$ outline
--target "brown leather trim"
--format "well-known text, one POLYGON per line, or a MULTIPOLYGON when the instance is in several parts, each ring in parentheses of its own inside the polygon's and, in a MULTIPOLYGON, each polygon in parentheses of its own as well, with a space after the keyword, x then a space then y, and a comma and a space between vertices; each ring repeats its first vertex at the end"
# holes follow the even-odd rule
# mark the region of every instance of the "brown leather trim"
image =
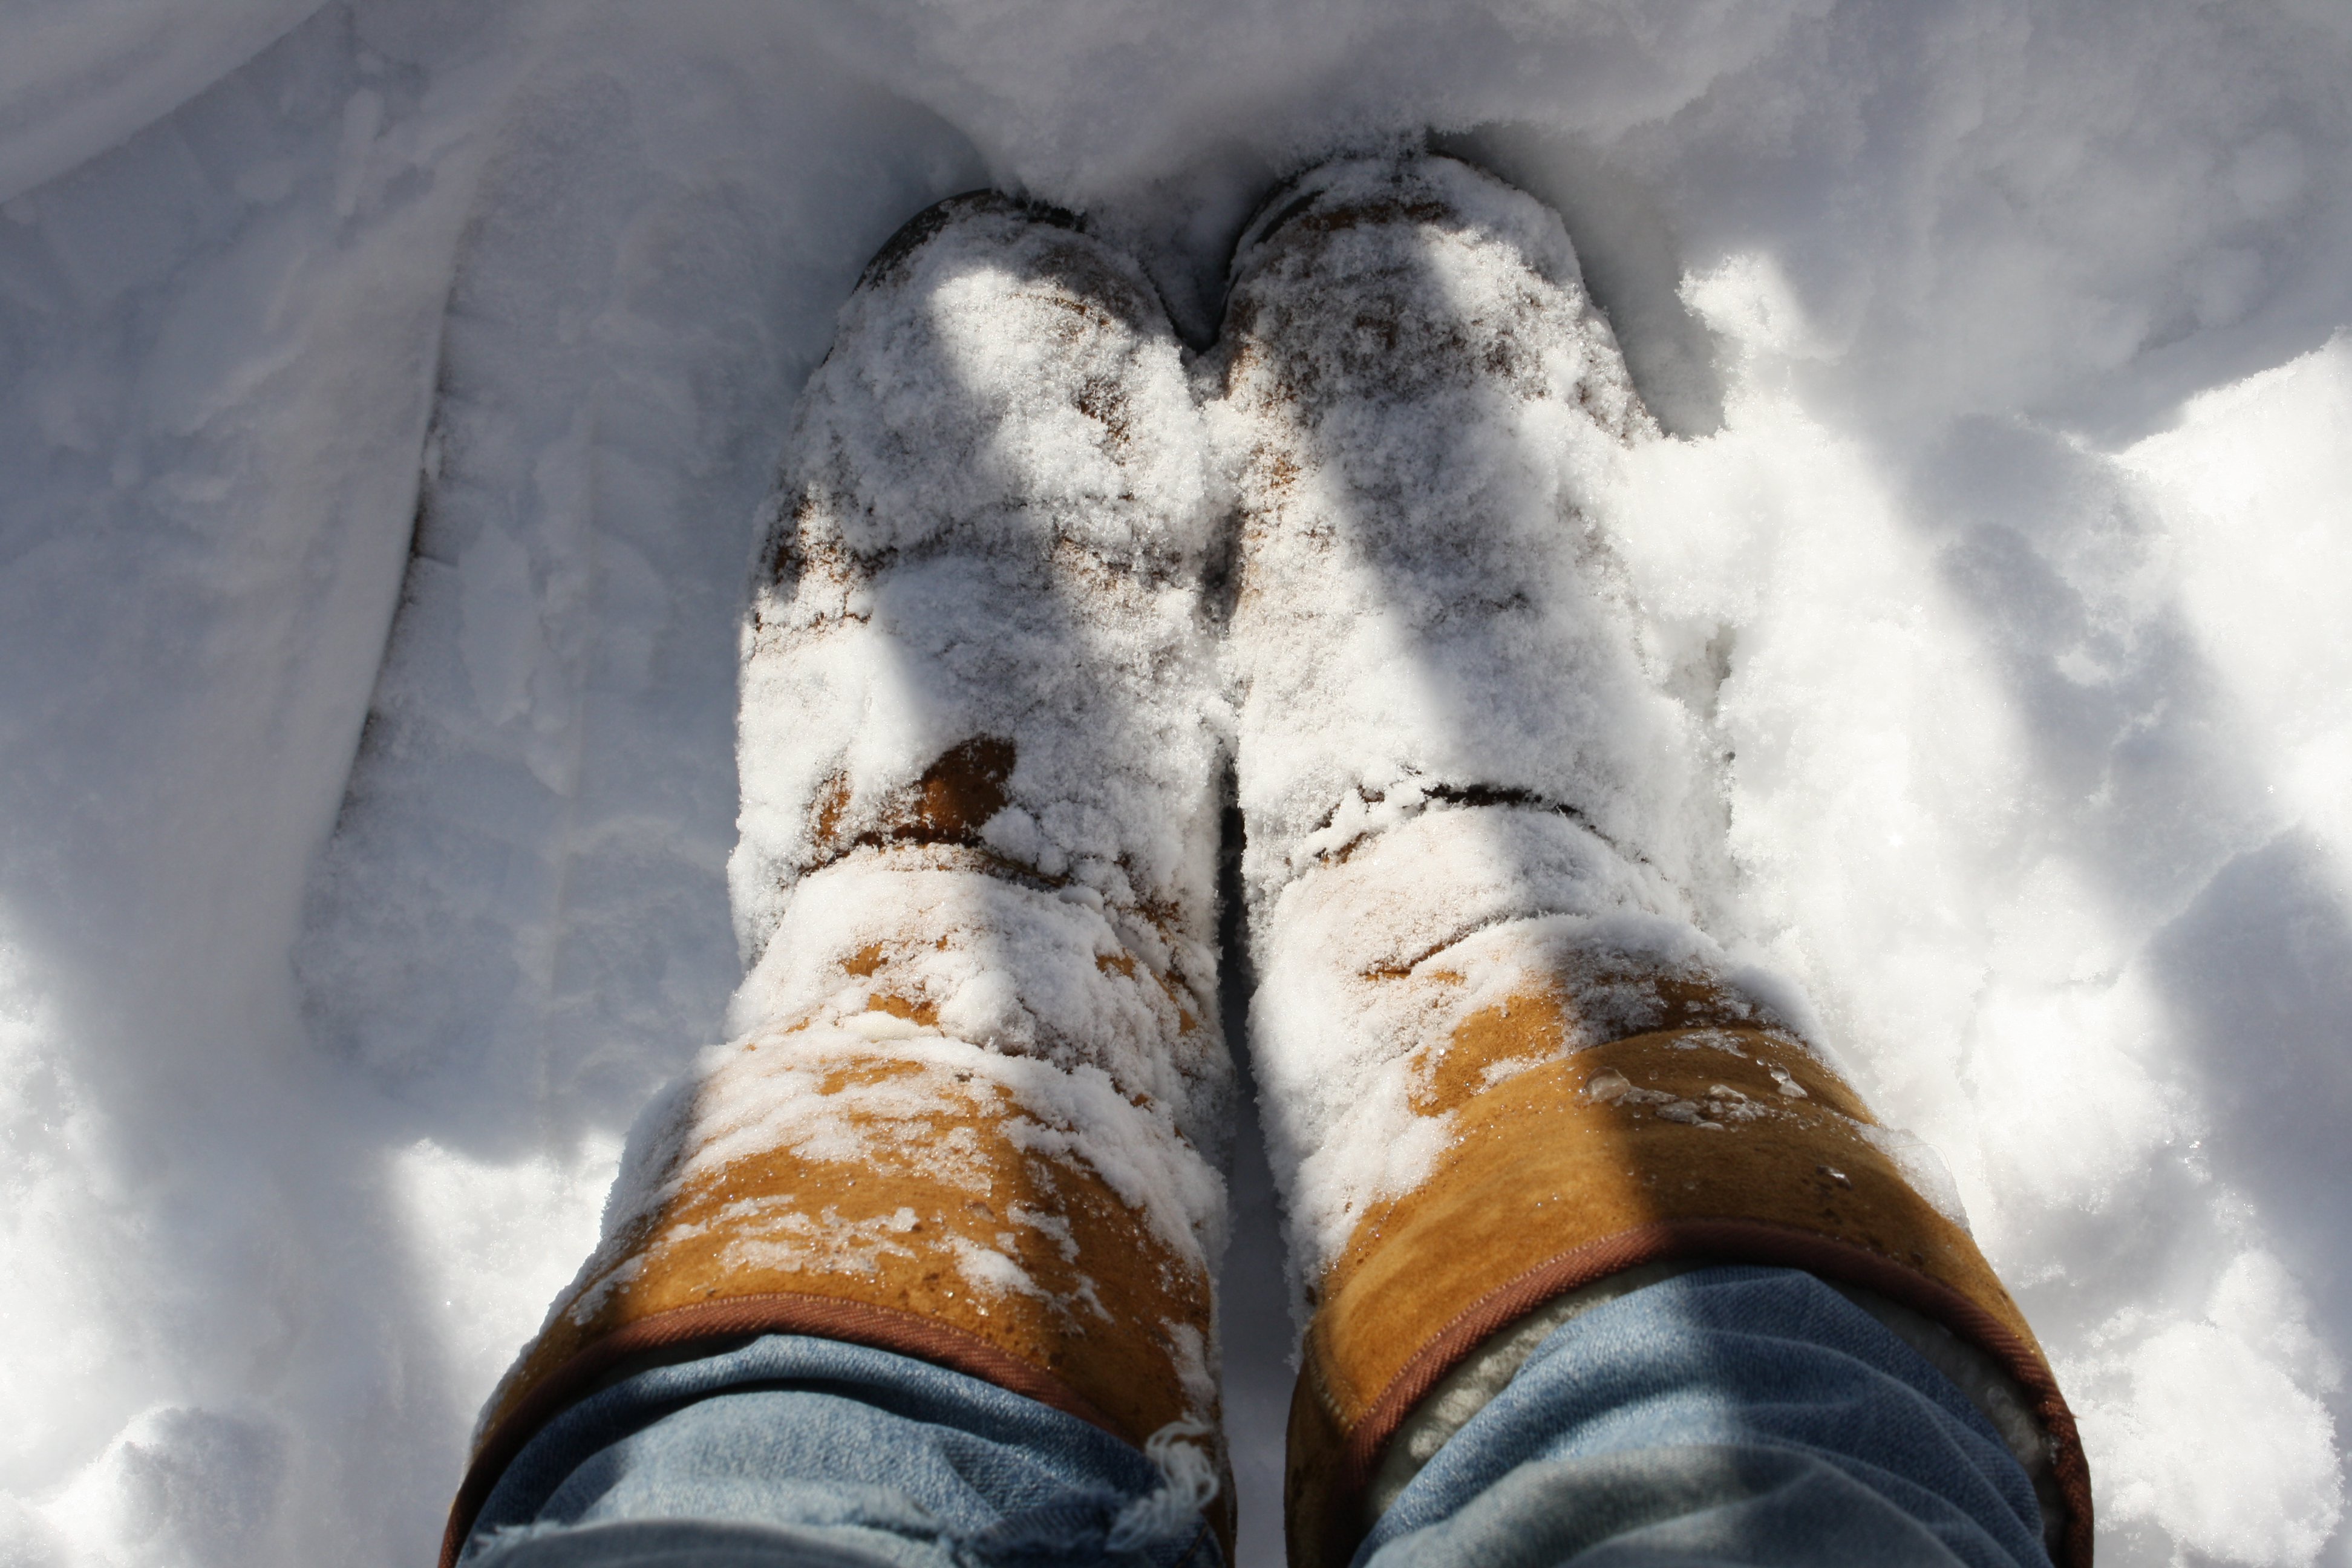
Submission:
POLYGON ((1941 1322, 1990 1355, 2024 1391, 2054 1447, 2053 1469, 2069 1512, 2059 1568, 2092 1568, 2093 1507, 2087 1466, 2074 1415, 2041 1357, 1984 1308, 1948 1286, 1874 1252, 1790 1227, 1752 1220, 1661 1221, 1558 1255, 1532 1268, 1460 1313, 1417 1352, 1341 1441, 1334 1494, 1327 1507, 1327 1563, 1345 1563, 1355 1548, 1351 1540, 1341 1549, 1340 1533, 1356 1534, 1355 1519, 1384 1445, 1438 1382, 1491 1336, 1552 1299, 1643 1263, 1678 1258, 1791 1267, 1869 1289, 1941 1322))
POLYGON ((1062 1380, 974 1335, 916 1314, 866 1303, 816 1296, 782 1293, 742 1297, 668 1310, 642 1318, 587 1345, 542 1379, 491 1430, 478 1446, 453 1504, 439 1555, 440 1568, 453 1568, 483 1504, 506 1468, 541 1427, 591 1390, 595 1382, 630 1357, 703 1341, 775 1332, 807 1334, 903 1354, 973 1376, 1076 1417, 1126 1442, 1126 1436, 1062 1380))

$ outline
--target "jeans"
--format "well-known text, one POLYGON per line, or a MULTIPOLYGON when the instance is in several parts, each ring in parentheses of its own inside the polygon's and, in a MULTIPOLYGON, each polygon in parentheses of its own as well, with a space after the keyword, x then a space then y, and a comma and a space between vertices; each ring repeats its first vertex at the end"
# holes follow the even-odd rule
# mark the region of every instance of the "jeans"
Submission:
MULTIPOLYGON (((1364 1542, 1354 1568, 1533 1568, 1551 1564, 2048 1567, 2032 1484, 1990 1424, 1945 1376, 1874 1319, 1809 1274, 1742 1266, 1693 1270, 1640 1289, 1566 1321, 1406 1485, 1364 1542)), ((577 1404, 538 1434, 505 1471, 467 1546, 467 1568, 1217 1568, 1219 1552, 1179 1474, 1080 1420, 959 1373, 876 1350, 808 1338, 772 1336, 699 1359, 640 1372, 577 1404)))

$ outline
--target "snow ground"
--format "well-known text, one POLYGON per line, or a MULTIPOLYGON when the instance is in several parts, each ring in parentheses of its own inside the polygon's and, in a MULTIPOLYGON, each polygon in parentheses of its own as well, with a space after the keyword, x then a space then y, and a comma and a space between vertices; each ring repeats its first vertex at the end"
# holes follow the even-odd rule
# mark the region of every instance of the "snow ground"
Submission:
MULTIPOLYGON (((2341 1514, 2352 1310, 2352 15, 2336 0, 1793 0, 929 3, 0 0, 0 1563, 397 1563, 429 1552, 476 1404, 589 1242, 623 1129, 647 1090, 709 1037, 738 972, 722 883, 734 813, 732 660, 745 546, 790 405, 863 258, 927 200, 993 179, 1085 208, 1146 257, 1188 334, 1211 331, 1223 247, 1278 173, 1322 153, 1430 127, 1561 207, 1668 440, 1630 470, 1622 550, 1662 631, 1714 660, 1687 693, 1726 740, 1741 897, 1885 1112, 1935 1142, 2066 1375, 2094 1453, 2107 1563, 2352 1563, 2341 1514)), ((1284 1330, 1263 1166, 1244 1152, 1226 1306, 1246 1559, 1273 1563, 1284 1330)))

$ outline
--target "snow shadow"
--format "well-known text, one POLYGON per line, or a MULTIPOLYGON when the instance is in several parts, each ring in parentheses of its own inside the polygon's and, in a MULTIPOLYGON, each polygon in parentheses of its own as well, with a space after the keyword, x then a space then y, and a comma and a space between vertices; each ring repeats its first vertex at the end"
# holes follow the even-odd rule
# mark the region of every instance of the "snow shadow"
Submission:
POLYGON ((2216 1174, 2255 1199, 2271 1237, 2301 1283, 2313 1292, 2339 1355, 2351 1349, 2337 1326, 2352 1322, 2352 1209, 2312 1199, 2315 1193, 2352 1193, 2352 918, 2326 850, 2304 833, 2291 832, 2230 860, 2155 940, 2151 957, 2187 1042, 2206 1118, 2204 1152, 2216 1174))
MULTIPOLYGON (((2314 1199, 2352 1186, 2352 1069, 2345 1020, 2352 1012, 2352 904, 2338 858, 2281 801, 2276 748, 2192 623, 2169 574, 2187 544, 2105 459, 2049 431, 1986 419, 1961 423, 1913 469, 1910 521, 1927 542, 2021 745, 2021 837, 2000 852, 2020 878, 2044 855, 2084 889, 2077 911, 2041 911, 2066 973, 2010 975, 2007 984, 2081 1000, 2075 1026, 2035 1051, 2044 1094, 2078 1102, 2085 1148, 2105 1146, 2071 1185, 2028 1179, 2001 1194, 2003 1229, 2015 1254, 2065 1262, 2022 1278, 2016 1293, 2053 1343, 2148 1346, 2086 1355, 2075 1394, 2101 1440, 2133 1468, 2189 1466, 2200 1475, 2189 1498, 2221 1486, 2294 1521, 2262 1528, 2306 1532, 2325 1510, 2334 1444, 2309 1404, 2315 1399, 2345 1431, 2352 1401, 2326 1368, 2352 1356, 2352 1226, 2340 1205, 2314 1199), (2167 1423, 2256 1420, 2252 1390, 2275 1386, 2267 1423, 2295 1468, 2231 1471, 2188 1459, 2191 1438, 2167 1423), (2189 1332, 2222 1335, 2196 1360, 2152 1359, 2189 1332), (2112 1135, 2147 1095, 2165 1107, 2155 1124, 2112 1135), (2099 1011, 2112 997, 2147 995, 2147 1014, 2099 1011), (2287 1278, 2252 1291, 2245 1272, 2278 1266, 2287 1278)), ((2114 1544, 2132 1553, 2162 1551, 2152 1520, 2177 1530, 2193 1504, 2133 1498, 2114 1544)), ((2017 1017, 1992 1008, 1971 1024, 1979 1059, 2017 1061, 2017 1017)), ((2209 354, 2196 374, 2220 384, 2241 374, 2244 342, 2209 354)), ((1989 1136, 2022 1158, 2016 1135, 1994 1127, 1989 1136)), ((2184 343, 2171 356, 2170 377, 2195 351, 2184 343)), ((2266 352, 2292 352, 2298 334, 2287 333, 2266 352)))
POLYGON ((793 399, 830 338, 831 306, 899 216, 973 177, 968 155, 936 121, 881 97, 808 104, 779 121, 748 76, 648 118, 635 99, 648 87, 606 71, 551 69, 521 97, 483 182, 451 290, 410 566, 341 816, 315 880, 299 961, 314 1038, 360 1065, 413 1113, 415 1131, 491 1161, 625 1126, 653 1089, 712 1037, 740 973, 723 879, 735 832, 734 668, 755 510, 769 490, 793 399), (814 132, 827 113, 848 115, 866 142, 785 180, 752 149, 814 132))
POLYGON ((2128 945, 2138 946, 2168 1006, 2191 1100, 2215 1121, 2200 1163, 2258 1202, 2265 1226, 2303 1236, 2296 1262, 2315 1286, 2332 1278, 2330 1323, 2352 1323, 2336 1215, 2303 1196, 2341 1164, 2336 1130, 2352 1115, 2352 1078, 2340 1051, 2351 919, 2322 845, 2295 832, 2282 833, 2259 752, 2233 708, 2229 688, 2175 603, 2147 604, 2147 581, 2168 546, 2161 527, 2099 460, 2049 435, 1983 421, 1963 426, 1928 467, 1917 515, 1943 536, 1937 560, 2009 700, 2036 769, 2035 795, 2128 945))
POLYGON ((1267 1156, 1249 1042, 1249 1003, 1256 983, 1246 942, 1246 914, 1241 878, 1244 823, 1228 779, 1223 793, 1219 882, 1220 1014, 1237 1071, 1234 1152, 1227 1184, 1232 1233, 1219 1286, 1218 1308, 1223 1355, 1225 1426, 1240 1507, 1235 1568, 1280 1568, 1286 1560, 1283 1507, 1287 1421, 1297 1361, 1279 1203, 1267 1156))
POLYGON ((1432 149, 1489 170, 1558 212, 1574 243, 1583 284, 1616 334, 1629 374, 1650 412, 1668 436, 1691 440, 1715 434, 1724 424, 1726 345, 1681 296, 1685 268, 1682 244, 1654 187, 1584 140, 1533 123, 1504 122, 1431 139, 1432 149))

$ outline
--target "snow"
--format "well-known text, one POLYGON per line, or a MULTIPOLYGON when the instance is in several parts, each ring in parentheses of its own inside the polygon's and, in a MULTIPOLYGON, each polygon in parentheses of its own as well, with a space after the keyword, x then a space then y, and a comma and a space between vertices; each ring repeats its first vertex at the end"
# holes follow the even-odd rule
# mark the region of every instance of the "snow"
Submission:
MULTIPOLYGON (((965 745, 1000 746, 1002 807, 986 816, 991 847, 1066 885, 1044 904, 1108 921, 1104 957, 1125 949, 1213 1005, 1217 724, 1202 579, 1213 521, 1201 427, 1176 343, 1139 269, 1091 241, 1014 216, 973 212, 877 276, 842 310, 839 339, 805 393, 757 561, 793 563, 789 582, 762 570, 743 640, 740 840, 729 870, 742 948, 805 968, 806 941, 775 942, 772 934, 814 896, 801 874, 870 835, 934 762, 965 745)), ((1017 988, 1073 1038, 1111 1043, 1118 1031, 1072 1008, 1039 973, 1017 988)), ((856 880, 825 901, 879 942, 918 928, 867 915, 889 894, 856 880)), ((761 959, 730 1020, 736 1029, 766 1021, 777 991, 761 959)), ((1025 920, 1008 910, 996 943, 1021 943, 1025 920)))
POLYGON ((22 194, 113 145, 228 74, 318 9, 318 0, 232 0, 201 8, 168 0, 19 0, 5 9, 8 51, 0 67, 0 201, 22 194))
MULTIPOLYGON (((1234 475, 1238 563, 1226 658, 1236 706, 1236 795, 1248 831, 1242 868, 1260 986, 1250 1015, 1253 1054, 1303 1314, 1372 1205, 1412 1190, 1461 1131, 1424 1103, 1426 1044, 1536 995, 1557 997, 1567 1049, 1646 1032, 1666 1023, 1660 975, 1719 994, 1738 1017, 1768 1026, 1793 1022, 1737 984, 1742 962, 1705 933, 1710 925, 1739 941, 1709 746, 1691 708, 1668 694, 1682 669, 1654 652, 1612 540, 1654 524, 1620 506, 1626 466, 1659 432, 1636 400, 1612 331, 1592 308, 1558 216, 1459 161, 1330 163, 1301 180, 1242 236, 1223 341, 1207 365, 1211 430, 1234 475), (1387 208, 1449 215, 1440 222, 1381 221, 1387 208)), ((1710 1127, 1695 1104, 1661 1094, 1663 1118, 1710 1127)))
MULTIPOLYGON (((1727 748, 1735 901, 1881 1113, 1934 1147, 2083 1412, 2108 1563, 2344 1562, 2341 1363, 2352 1342, 2350 1191, 2352 786, 2352 14, 2328 0, 1658 2, 801 5, 780 0, 522 5, 5 1, 0 15, 0 951, 1 1559, 29 1563, 415 1563, 430 1552, 477 1405, 592 1242, 623 1133, 655 1087, 717 1037, 740 970, 724 879, 735 837, 734 673, 744 565, 793 402, 866 257, 926 201, 995 179, 1082 209, 1142 256, 1192 342, 1213 331, 1226 247, 1276 176, 1318 155, 1428 127, 1559 208, 1663 437, 1607 479, 1616 554, 1696 725, 1727 748)), ((1225 1352, 1250 1562, 1273 1563, 1284 1326, 1262 1167, 1242 1152, 1225 1352)))
MULTIPOLYGON (((1015 1147, 1061 1160, 1078 1154, 1141 1218, 1180 1265, 1205 1270, 1204 1249, 1223 1246, 1223 1191, 1200 1154, 1171 1135, 1171 1113, 1159 1107, 1139 1108, 1111 1075, 1090 1064, 1073 1068, 930 1030, 898 1039, 884 1076, 860 1031, 806 1020, 708 1049, 682 1091, 664 1096, 637 1129, 605 1209, 604 1235, 560 1304, 560 1313, 587 1323, 613 1289, 635 1278, 671 1239, 701 1231, 702 1222, 660 1225, 681 1192, 711 1188, 730 1164, 780 1148, 809 1162, 887 1168, 986 1196, 998 1153, 970 1124, 939 1131, 941 1105, 984 1106, 1015 1147)), ((902 1206, 890 1215, 846 1221, 830 1206, 813 1218, 788 1194, 749 1197, 724 1206, 727 1259, 752 1268, 822 1268, 845 1276, 872 1275, 887 1257, 927 1262, 936 1241, 904 1239, 919 1227, 916 1209, 902 1206)), ((1017 1292, 1054 1300, 1019 1260, 1039 1245, 1016 1234, 1032 1229, 1068 1248, 1070 1229, 1058 1216, 1014 1206, 991 1246, 951 1237, 958 1285, 987 1300, 1017 1292)), ((1065 1307, 1105 1310, 1084 1278, 1079 1294, 1059 1298, 1065 1307)))
POLYGON ((1179 1041, 1181 1002, 1168 990, 1110 966, 1124 952, 1120 922, 1085 901, 960 868, 892 867, 861 856, 806 877, 735 1001, 732 1034, 818 1026, 873 1039, 942 1036, 1051 1063, 1058 1070, 1095 1069, 1125 1094, 1160 1101, 1213 1160, 1225 1142, 1220 1131, 1232 1095, 1229 1068, 1206 1029, 1179 1041), (881 1010, 885 1002, 915 1016, 881 1010))

